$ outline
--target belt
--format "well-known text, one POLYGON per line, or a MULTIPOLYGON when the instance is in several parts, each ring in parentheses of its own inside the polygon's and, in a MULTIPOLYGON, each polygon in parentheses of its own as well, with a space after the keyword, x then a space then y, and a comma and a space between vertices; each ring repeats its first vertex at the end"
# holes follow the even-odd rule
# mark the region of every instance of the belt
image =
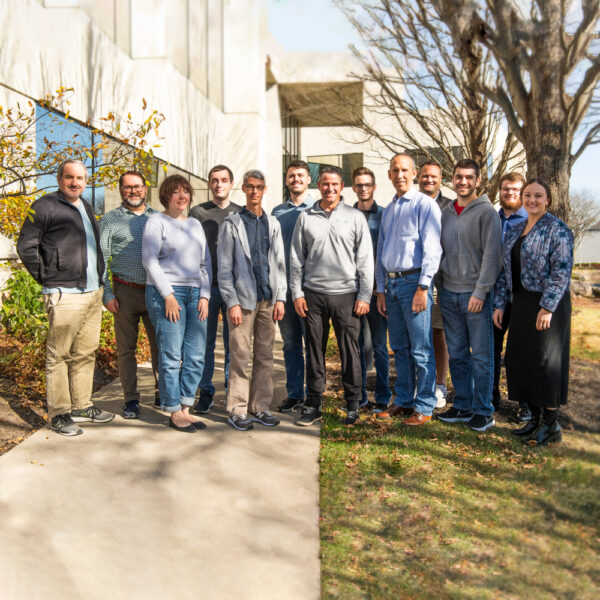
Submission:
POLYGON ((404 277, 408 275, 419 273, 421 272, 421 268, 416 268, 404 271, 392 272, 387 272, 387 277, 390 279, 394 279, 404 277))
POLYGON ((135 283, 136 282, 131 282, 121 279, 113 274, 113 281, 117 282, 123 285, 137 289, 144 289, 147 287, 143 284, 135 283))

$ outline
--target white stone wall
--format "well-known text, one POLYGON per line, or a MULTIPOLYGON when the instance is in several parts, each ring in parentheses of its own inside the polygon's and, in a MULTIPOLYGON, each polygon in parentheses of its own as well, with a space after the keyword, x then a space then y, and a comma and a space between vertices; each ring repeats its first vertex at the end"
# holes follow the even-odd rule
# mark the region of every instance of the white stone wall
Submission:
MULTIPOLYGON (((260 20, 266 4, 265 0, 67 0, 21 1, 0 0, 0 45, 3 59, 0 64, 0 82, 34 98, 40 98, 61 86, 74 87, 70 110, 72 117, 97 124, 99 118, 112 111, 119 119, 130 113, 135 120, 141 119, 142 98, 146 99, 148 106, 163 113, 167 119, 160 130, 161 146, 156 152, 157 156, 204 179, 215 162, 229 164, 238 178, 249 167, 267 168, 266 149, 264 62, 260 41, 264 25, 260 20)), ((0 102, 7 102, 6 89, 0 88, 0 102)))

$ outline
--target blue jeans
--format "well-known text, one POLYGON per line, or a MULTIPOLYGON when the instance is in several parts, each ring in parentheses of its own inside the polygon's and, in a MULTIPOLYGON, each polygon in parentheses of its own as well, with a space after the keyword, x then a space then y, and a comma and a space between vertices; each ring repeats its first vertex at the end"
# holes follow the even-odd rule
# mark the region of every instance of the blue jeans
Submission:
POLYGON ((494 350, 491 294, 488 294, 481 311, 477 313, 471 313, 466 310, 472 293, 455 293, 442 288, 440 292, 440 301, 449 356, 450 373, 456 394, 453 403, 455 408, 465 411, 471 411, 475 414, 488 416, 495 412, 492 401, 494 350))
POLYGON ((427 309, 419 313, 412 312, 413 298, 418 286, 420 274, 415 273, 402 277, 387 280, 386 300, 390 345, 394 354, 396 369, 395 404, 404 407, 414 407, 415 411, 425 416, 431 416, 436 403, 435 393, 436 375, 435 357, 433 348, 431 316, 433 297, 431 287, 427 293, 427 309))
POLYGON ((368 325, 371 333, 371 337, 376 374, 376 379, 375 400, 377 404, 388 404, 392 395, 389 385, 389 359, 387 343, 387 333, 388 325, 387 320, 378 312, 376 304, 376 296, 372 296, 369 312, 364 316, 359 338, 360 356, 362 375, 362 397, 363 401, 367 401, 367 394, 366 387, 367 375, 364 345, 364 336, 365 320, 368 325))
POLYGON ((227 388, 229 373, 229 328, 226 314, 227 310, 226 304, 223 300, 218 286, 212 286, 207 322, 206 346, 205 361, 204 368, 200 382, 200 391, 211 395, 215 395, 215 387, 212 381, 214 372, 214 355, 216 343, 219 313, 222 314, 223 337, 224 349, 224 369, 225 391, 227 388))
POLYGON ((283 350, 286 373, 286 387, 288 398, 303 400, 305 396, 304 384, 305 374, 305 359, 303 347, 303 343, 305 340, 305 329, 303 319, 296 314, 293 303, 288 293, 285 305, 285 311, 283 319, 279 323, 279 327, 283 342, 283 350))
POLYGON ((164 300, 154 286, 148 285, 146 289, 146 305, 155 329, 158 349, 159 389, 162 409, 168 412, 176 412, 184 406, 194 405, 196 391, 204 368, 207 323, 198 318, 199 288, 183 286, 174 286, 174 294, 181 308, 178 321, 172 322, 166 318, 164 300))

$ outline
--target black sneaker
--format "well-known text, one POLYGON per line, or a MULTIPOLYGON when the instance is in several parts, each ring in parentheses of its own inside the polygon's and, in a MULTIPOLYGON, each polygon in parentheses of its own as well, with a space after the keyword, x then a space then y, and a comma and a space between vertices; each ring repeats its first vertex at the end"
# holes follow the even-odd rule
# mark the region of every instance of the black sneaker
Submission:
POLYGON ((205 391, 201 391, 198 401, 192 412, 196 414, 207 414, 214 403, 213 395, 205 391))
POLYGON ((273 427, 279 425, 280 421, 269 412, 271 411, 265 410, 249 416, 252 421, 253 421, 261 424, 268 427, 273 427))
POLYGON ((495 425, 495 421, 491 415, 487 416, 484 415, 474 414, 471 418, 467 423, 467 427, 475 431, 484 432, 491 428, 495 425))
POLYGON ((71 417, 74 422, 87 422, 106 423, 112 421, 115 416, 114 414, 100 409, 93 405, 85 409, 77 409, 71 411, 71 417))
POLYGON ((283 413, 292 411, 296 409, 301 409, 304 405, 304 400, 302 399, 287 398, 278 408, 277 410, 283 413))
POLYGON ((132 400, 125 403, 122 410, 123 417, 126 419, 136 419, 140 418, 140 408, 139 401, 135 400, 132 400))
POLYGON ((321 411, 317 408, 312 406, 305 406, 302 411, 301 415, 295 422, 296 425, 301 426, 310 426, 316 422, 321 420, 322 415, 321 411))
POLYGON ((233 415, 228 418, 227 421, 233 427, 241 431, 245 431, 253 429, 252 419, 250 419, 247 415, 233 415))
POLYGON ((82 434, 83 430, 75 424, 70 415, 68 413, 59 415, 52 418, 51 423, 51 428, 58 433, 65 436, 76 436, 82 434))
POLYGON ((464 422, 468 422, 473 416, 472 411, 468 411, 460 410, 454 407, 452 407, 437 416, 437 419, 450 423, 464 422))
POLYGON ((388 404, 386 403, 376 403, 375 407, 371 410, 373 414, 378 414, 384 412, 386 412, 388 408, 388 404))
POLYGON ((344 423, 346 425, 353 425, 359 418, 359 411, 357 410, 348 410, 344 423))

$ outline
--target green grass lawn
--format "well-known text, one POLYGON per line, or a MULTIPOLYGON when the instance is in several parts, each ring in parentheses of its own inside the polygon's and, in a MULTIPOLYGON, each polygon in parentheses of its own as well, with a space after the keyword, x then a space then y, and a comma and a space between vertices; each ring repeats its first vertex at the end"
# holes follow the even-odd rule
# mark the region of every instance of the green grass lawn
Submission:
MULTIPOLYGON (((514 425, 501 420, 491 432, 478 434, 461 425, 448 425, 437 420, 418 428, 403 428, 398 420, 382 424, 367 416, 350 429, 342 426, 341 396, 326 398, 321 440, 321 525, 322 593, 323 599, 480 598, 562 598, 575 599, 600 598, 600 435, 568 431, 561 445, 537 450, 524 447, 510 432, 514 425)), ((589 322, 600 314, 597 310, 593 314, 579 313, 574 317, 574 331, 594 331, 589 322)))

